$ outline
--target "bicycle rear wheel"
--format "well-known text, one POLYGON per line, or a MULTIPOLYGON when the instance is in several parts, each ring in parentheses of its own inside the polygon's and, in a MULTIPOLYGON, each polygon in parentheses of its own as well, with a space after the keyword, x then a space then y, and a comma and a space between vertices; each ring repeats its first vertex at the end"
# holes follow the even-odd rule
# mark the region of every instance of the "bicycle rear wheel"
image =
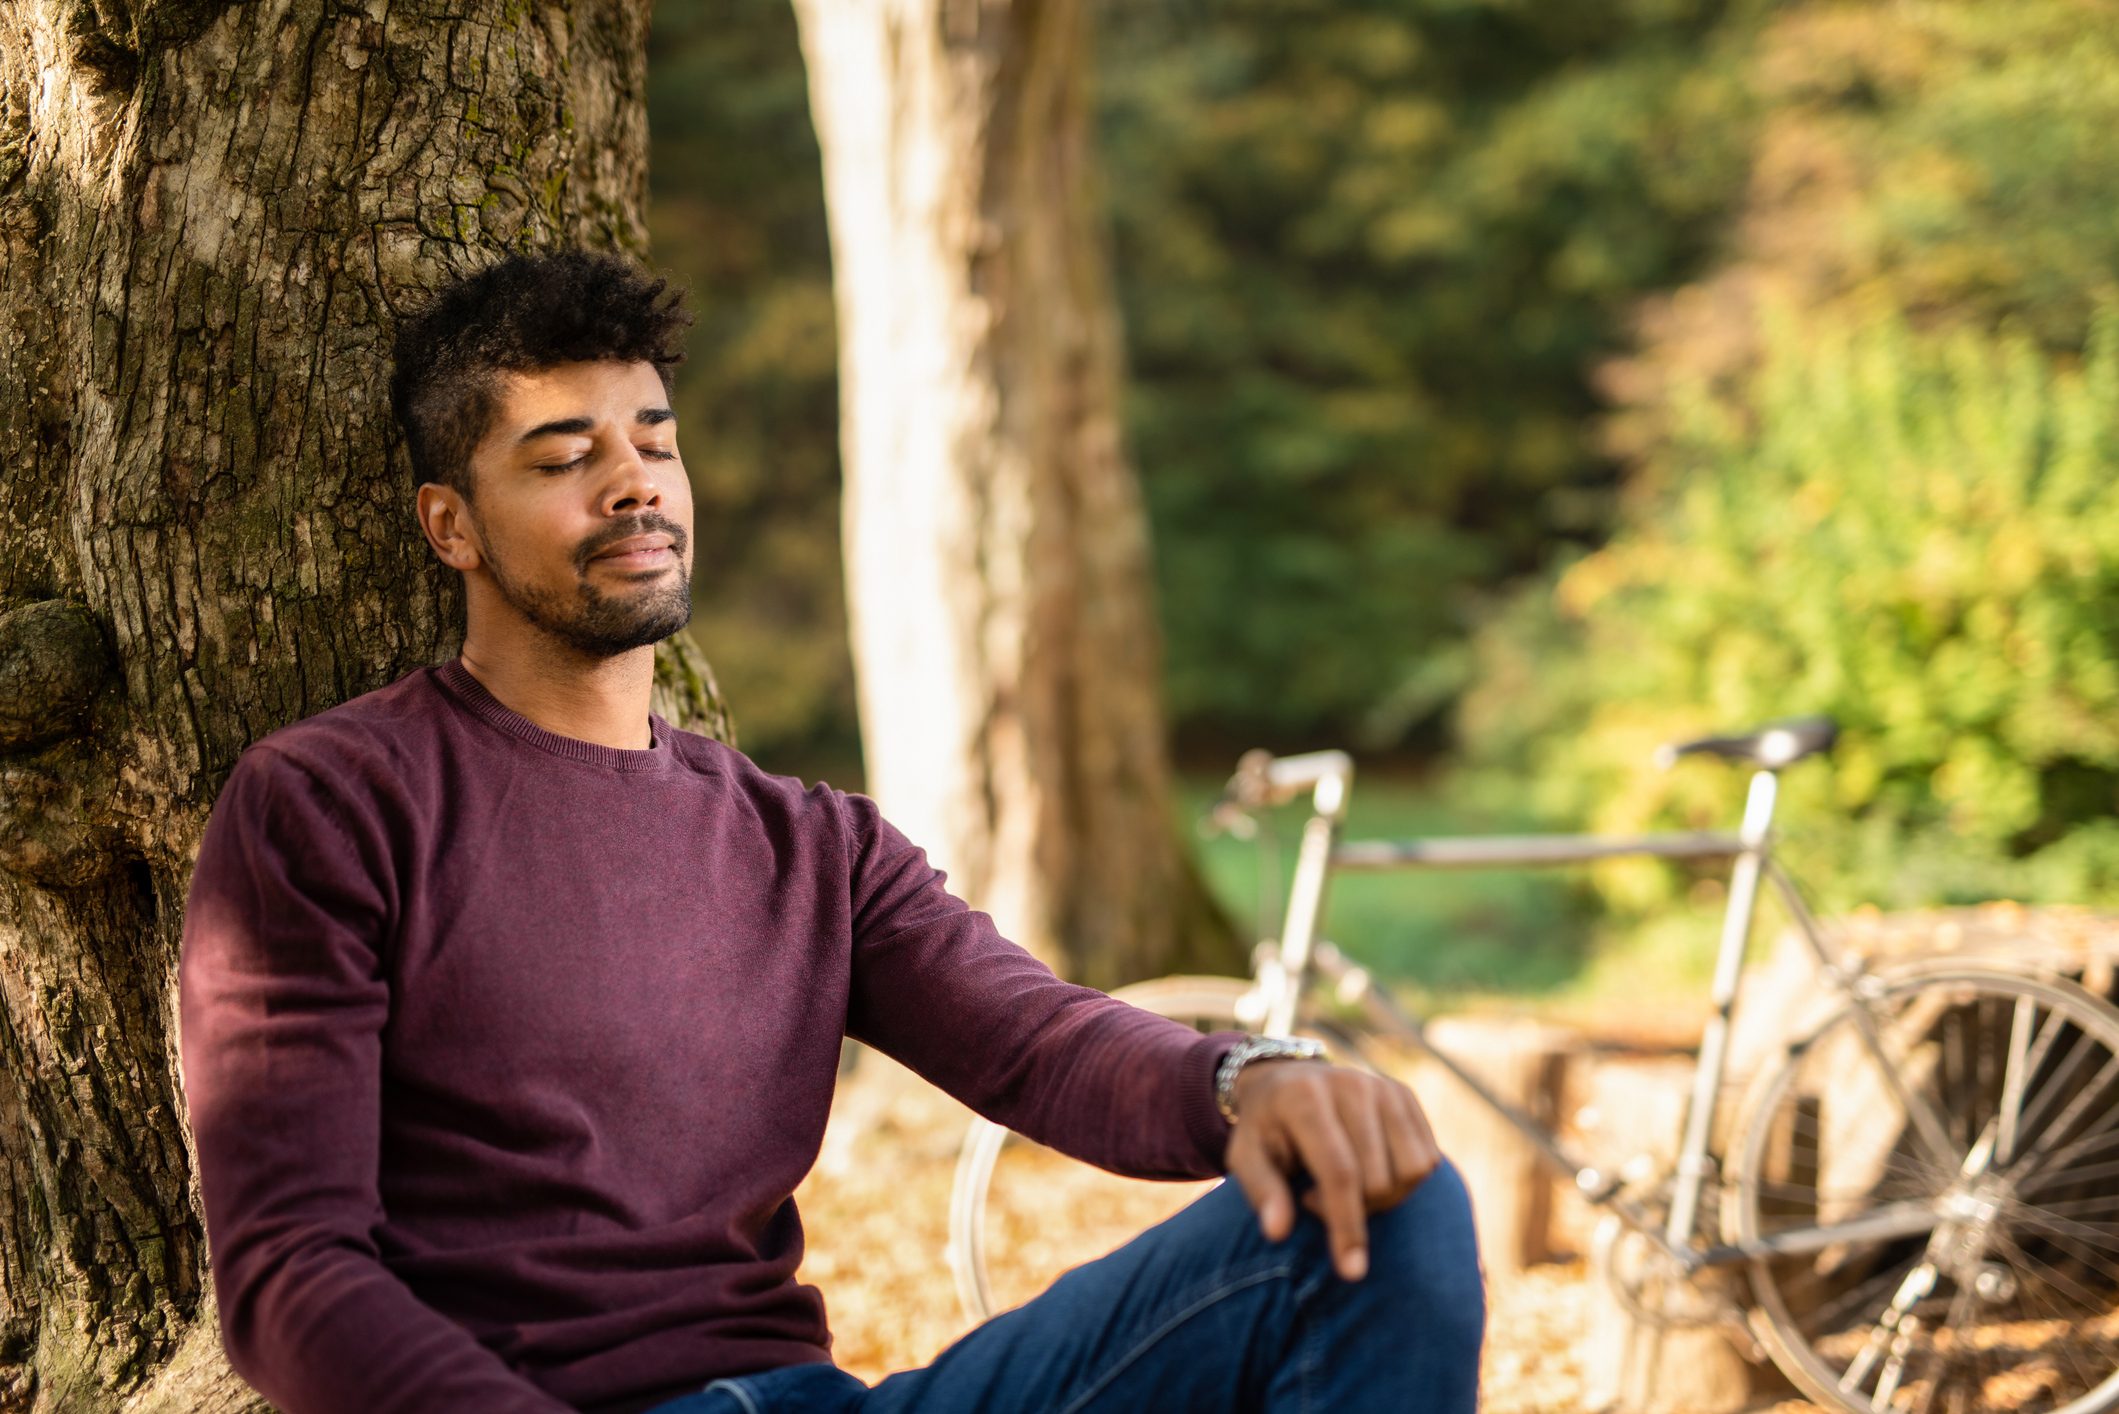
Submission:
POLYGON ((1757 1327, 1777 1363, 1814 1400, 1836 1410, 2090 1414, 2119 1407, 2119 1013, 2080 987, 1997 970, 1932 965, 1887 979, 1865 1007, 1850 1002, 1793 1046, 1760 1090, 1738 1137, 1737 1172, 1728 1192, 1727 1228, 1740 1245, 1775 1242, 1786 1249, 1752 1261, 1757 1327))
MULTIPOLYGON (((981 1118, 972 1120, 962 1143, 951 1202, 949 1260, 960 1302, 969 1317, 978 1322, 1033 1298, 1063 1272, 1106 1253, 1195 1200, 1220 1181, 1162 1182, 1131 1179, 1111 1174, 1034 1143, 981 1118)), ((1257 1030, 1259 1018, 1240 1015, 1239 1003, 1252 988, 1247 979, 1212 976, 1173 976, 1120 988, 1112 996, 1207 1032, 1223 1029, 1257 1030)), ((1337 1061, 1361 1064, 1358 1048, 1347 1030, 1312 1017, 1298 1025, 1300 1032, 1325 1041, 1337 1061)))

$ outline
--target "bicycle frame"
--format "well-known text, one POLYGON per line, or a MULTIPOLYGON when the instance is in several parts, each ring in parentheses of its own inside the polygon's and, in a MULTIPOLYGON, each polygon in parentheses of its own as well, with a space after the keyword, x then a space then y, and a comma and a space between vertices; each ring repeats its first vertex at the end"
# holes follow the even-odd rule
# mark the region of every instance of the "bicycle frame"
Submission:
POLYGON ((1304 827, 1276 953, 1258 972, 1266 1033, 1290 1034, 1301 996, 1320 977, 1347 999, 1362 999, 1377 1030, 1404 1038, 1439 1064, 1516 1130, 1592 1204, 1610 1209, 1688 1271, 1763 1255, 1816 1250, 1842 1238, 1920 1232, 1938 1224, 1933 1208, 1911 1204, 1826 1228, 1789 1230, 1757 1244, 1695 1246, 1692 1240, 1703 1189, 1717 1167, 1709 1151, 1727 1063, 1730 1028, 1762 881, 1770 882, 1812 954, 1824 986, 1857 1003, 1857 1026, 1905 1105, 1923 1142, 1954 1165, 1959 1162, 1938 1116, 1907 1093, 1887 1061, 1859 979, 1839 962, 1792 879, 1772 859, 1772 822, 1777 800, 1778 772, 1761 768, 1752 775, 1741 825, 1735 833, 1695 832, 1616 837, 1564 834, 1348 842, 1342 838, 1354 766, 1345 752, 1323 751, 1264 761, 1245 804, 1274 805, 1311 791, 1312 812, 1304 827), (1628 857, 1734 860, 1712 983, 1713 1011, 1704 1029, 1686 1106, 1669 1213, 1660 1223, 1621 1192, 1622 1182, 1573 1153, 1551 1130, 1493 1091, 1479 1077, 1430 1041, 1422 1024, 1319 939, 1327 883, 1334 873, 1453 868, 1541 867, 1628 857))

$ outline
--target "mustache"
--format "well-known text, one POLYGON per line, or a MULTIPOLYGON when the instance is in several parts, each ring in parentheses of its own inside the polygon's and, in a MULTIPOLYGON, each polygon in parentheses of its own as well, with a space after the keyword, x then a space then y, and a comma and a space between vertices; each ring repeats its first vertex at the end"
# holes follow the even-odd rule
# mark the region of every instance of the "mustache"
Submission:
POLYGON ((681 560, 688 543, 688 537, 682 528, 658 513, 649 514, 614 523, 582 544, 576 553, 577 566, 584 568, 589 561, 604 550, 619 542, 640 535, 661 533, 671 537, 673 553, 681 560))

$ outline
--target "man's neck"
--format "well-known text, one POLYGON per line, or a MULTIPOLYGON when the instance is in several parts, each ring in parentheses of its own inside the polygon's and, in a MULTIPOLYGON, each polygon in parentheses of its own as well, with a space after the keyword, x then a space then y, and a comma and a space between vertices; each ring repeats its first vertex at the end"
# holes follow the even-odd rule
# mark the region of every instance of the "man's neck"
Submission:
POLYGON ((499 703, 548 731, 585 742, 622 749, 644 749, 654 746, 648 720, 655 648, 649 645, 607 658, 593 658, 556 645, 495 645, 468 634, 459 661, 499 703))

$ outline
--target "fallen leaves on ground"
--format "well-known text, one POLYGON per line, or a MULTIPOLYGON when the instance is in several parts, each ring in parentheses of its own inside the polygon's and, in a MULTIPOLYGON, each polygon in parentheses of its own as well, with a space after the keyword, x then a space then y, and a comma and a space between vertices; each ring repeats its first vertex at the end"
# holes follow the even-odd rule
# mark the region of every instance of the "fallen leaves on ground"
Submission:
MULTIPOLYGON (((871 1383, 893 1371, 926 1364, 973 1325, 960 1307, 946 1257, 949 1198, 968 1111, 879 1056, 868 1055, 842 1086, 822 1160, 797 1193, 809 1241, 801 1278, 823 1290, 835 1335, 834 1357, 841 1366, 871 1383)), ((1596 1288, 1578 1262, 1540 1266, 1490 1283, 1488 1331, 1482 1377, 1482 1408, 1489 1414, 1561 1414, 1589 1409, 1585 1396, 1585 1345, 1596 1288)), ((1016 1252, 1033 1267, 1061 1265, 1115 1246, 1161 1213, 1110 1207, 1087 1235, 1077 1200, 1066 1233, 1045 1232, 1032 1211, 1041 1182, 1088 1183, 1083 1177, 1056 1178, 1058 1165, 1035 1181, 996 1184, 996 1227, 1025 1245, 1016 1252), (1023 1194, 1022 1211, 1007 1211, 1015 1193, 1023 1194)), ((1202 1185, 1161 1185, 1152 1203, 1171 1212, 1204 1190, 1202 1185)), ((1004 1304, 1042 1288, 1044 1276, 1025 1278, 1026 1290, 1000 1293, 1004 1304)), ((1813 1414, 1806 1403, 1775 1405, 1770 1414, 1813 1414)))

